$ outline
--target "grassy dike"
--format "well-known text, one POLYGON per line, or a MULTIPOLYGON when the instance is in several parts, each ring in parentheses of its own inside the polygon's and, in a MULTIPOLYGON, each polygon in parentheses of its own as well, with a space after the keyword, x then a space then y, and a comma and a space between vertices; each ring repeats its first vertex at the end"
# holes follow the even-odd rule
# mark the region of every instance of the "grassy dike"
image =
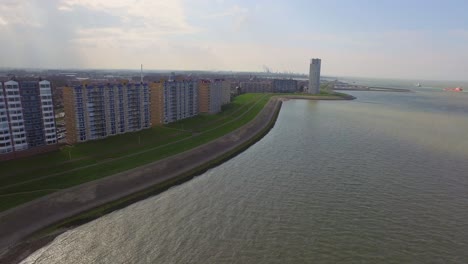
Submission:
POLYGON ((174 178, 151 187, 147 189, 122 198, 115 201, 93 209, 76 216, 64 220, 32 235, 33 238, 39 238, 45 235, 53 233, 58 230, 63 230, 83 224, 98 218, 118 209, 120 209, 141 200, 158 194, 174 186, 185 182, 197 176, 202 174, 208 170, 219 165, 243 152, 266 135, 274 125, 279 114, 280 108, 279 106, 275 111, 274 115, 268 124, 262 131, 234 149, 209 162, 195 168, 186 173, 180 175, 174 178))
MULTIPOLYGON (((268 96, 267 101, 273 101, 278 104, 273 108, 274 112, 269 118, 267 124, 262 126, 261 130, 250 137, 245 141, 229 151, 224 153, 209 161, 193 168, 177 176, 142 190, 101 205, 67 218, 63 219, 33 233, 20 240, 21 241, 4 253, 0 249, 0 262, 5 261, 12 263, 19 261, 26 256, 51 241, 55 236, 68 229, 85 223, 100 217, 115 210, 123 208, 135 202, 160 193, 175 185, 185 182, 213 167, 214 167, 235 156, 243 151, 262 138, 274 126, 280 110, 282 98, 288 99, 336 100, 351 99, 353 98, 326 94, 326 96, 290 95, 268 96)), ((253 116, 248 120, 253 120, 257 115, 261 116, 260 111, 254 111, 253 116)), ((260 110, 262 110, 265 104, 262 104, 260 110)), ((234 121, 232 127, 236 125, 234 121)))
POLYGON ((52 193, 58 191, 91 181, 97 180, 111 175, 156 161, 199 146, 224 135, 242 126, 254 118, 261 110, 272 95, 266 94, 246 94, 236 97, 233 103, 226 106, 223 112, 216 115, 202 115, 184 120, 162 127, 156 127, 137 132, 114 136, 101 140, 78 144, 72 147, 67 146, 56 152, 24 159, 9 161, 0 163, 0 212, 52 193), (70 151, 73 158, 69 160, 70 151))

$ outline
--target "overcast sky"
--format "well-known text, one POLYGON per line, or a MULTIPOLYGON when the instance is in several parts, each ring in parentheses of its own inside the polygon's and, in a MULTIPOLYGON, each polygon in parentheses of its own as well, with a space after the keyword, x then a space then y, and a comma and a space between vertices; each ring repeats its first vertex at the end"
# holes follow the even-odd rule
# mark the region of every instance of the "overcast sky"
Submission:
POLYGON ((147 69, 262 71, 264 65, 275 71, 307 72, 310 58, 322 58, 322 74, 335 75, 421 79, 468 79, 468 1, 372 0, 351 1, 345 0, 302 1, 248 0, 234 1, 222 0, 0 0, 0 67, 75 68, 138 68, 141 62, 147 69))

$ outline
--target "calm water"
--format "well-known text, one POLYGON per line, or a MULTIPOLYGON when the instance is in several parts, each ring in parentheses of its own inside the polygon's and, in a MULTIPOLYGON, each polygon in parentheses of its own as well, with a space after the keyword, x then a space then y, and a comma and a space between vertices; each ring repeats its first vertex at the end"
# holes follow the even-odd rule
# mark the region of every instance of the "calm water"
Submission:
POLYGON ((63 234, 50 244, 29 257, 24 263, 337 263, 468 263, 468 93, 444 93, 429 89, 420 89, 414 93, 355 92, 358 100, 343 102, 318 102, 295 100, 284 103, 278 121, 269 134, 242 154, 194 179, 154 197, 137 203, 63 234))

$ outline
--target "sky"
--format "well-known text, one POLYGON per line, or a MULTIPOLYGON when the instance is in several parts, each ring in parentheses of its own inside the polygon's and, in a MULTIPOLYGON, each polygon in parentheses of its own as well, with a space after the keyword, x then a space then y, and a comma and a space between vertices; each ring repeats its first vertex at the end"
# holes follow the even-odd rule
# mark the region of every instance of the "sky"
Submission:
POLYGON ((146 69, 163 70, 203 70, 262 71, 267 67, 273 71, 307 73, 311 58, 321 58, 323 75, 446 80, 468 80, 468 1, 447 0, 443 1, 419 0, 291 0, 286 1, 274 0, 84 0, 0 0, 0 67, 53 68, 138 69, 141 63, 146 69))

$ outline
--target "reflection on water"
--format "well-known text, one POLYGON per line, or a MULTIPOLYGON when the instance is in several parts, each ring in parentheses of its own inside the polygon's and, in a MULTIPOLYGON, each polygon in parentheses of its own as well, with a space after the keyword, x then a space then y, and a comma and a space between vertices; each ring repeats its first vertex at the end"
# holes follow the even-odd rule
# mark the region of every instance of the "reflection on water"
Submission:
POLYGON ((240 155, 194 179, 159 195, 137 203, 63 234, 50 244, 29 257, 24 263, 309 263, 313 262, 468 263, 468 210, 468 136, 468 93, 458 97, 436 92, 399 93, 356 92, 357 100, 346 102, 316 102, 293 100, 285 102, 275 126, 266 137, 240 155))

